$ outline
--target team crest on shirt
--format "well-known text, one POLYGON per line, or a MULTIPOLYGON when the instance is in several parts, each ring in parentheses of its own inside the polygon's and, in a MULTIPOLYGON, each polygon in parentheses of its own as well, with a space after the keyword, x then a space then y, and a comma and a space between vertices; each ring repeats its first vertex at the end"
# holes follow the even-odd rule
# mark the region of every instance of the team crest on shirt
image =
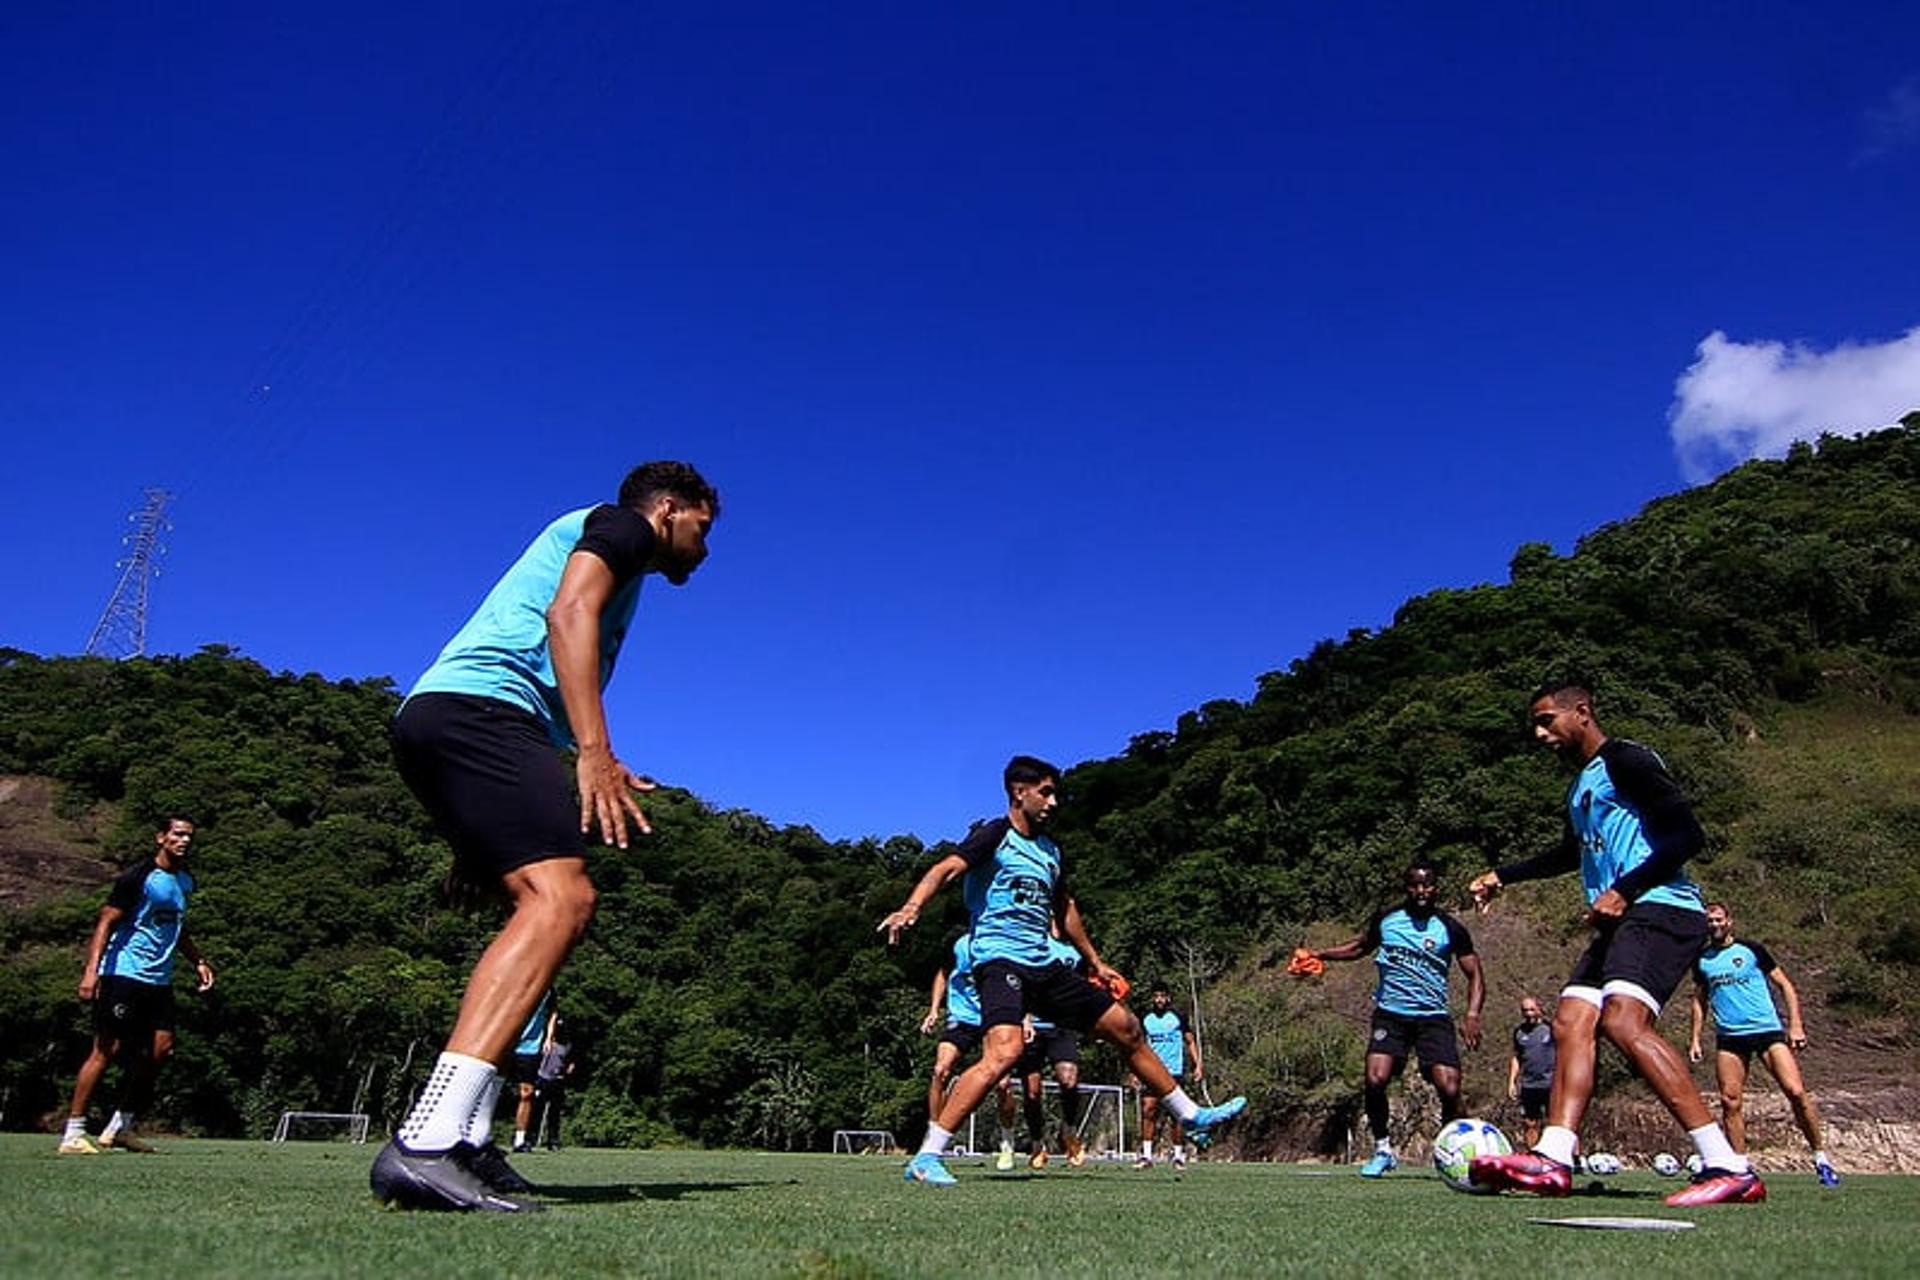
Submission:
POLYGON ((1744 957, 1737 956, 1732 958, 1731 962, 1734 968, 1740 968, 1744 966, 1744 957))
POLYGON ((1426 951, 1431 952, 1435 950, 1437 945, 1434 939, 1430 938, 1425 938, 1422 943, 1423 947, 1426 951))
POLYGON ((1385 1028, 1376 1028, 1373 1033, 1373 1039, 1376 1041, 1384 1041, 1387 1037, 1388 1033, 1385 1028))
POLYGON ((1020 977, 1016 973, 1009 972, 1005 974, 1005 982, 1009 987, 1017 990, 1021 988, 1022 984, 1020 977))
POLYGON ((123 1021, 128 1017, 129 1011, 129 1006, 124 1003, 118 1003, 113 1006, 113 1015, 114 1019, 123 1021))

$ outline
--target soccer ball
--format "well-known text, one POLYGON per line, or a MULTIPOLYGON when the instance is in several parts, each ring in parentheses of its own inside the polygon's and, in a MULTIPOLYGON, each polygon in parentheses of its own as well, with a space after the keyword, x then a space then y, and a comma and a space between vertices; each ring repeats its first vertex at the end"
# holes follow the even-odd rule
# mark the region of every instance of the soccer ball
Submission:
POLYGON ((1491 1189, 1472 1185, 1469 1178, 1470 1164, 1478 1157, 1511 1154, 1512 1147, 1504 1135, 1492 1124, 1478 1119, 1463 1118, 1446 1123, 1434 1141, 1433 1160, 1436 1170, 1449 1187, 1463 1192, 1480 1193, 1491 1189))
POLYGON ((1697 1176, 1704 1170, 1704 1160, 1697 1152, 1688 1156, 1685 1161, 1685 1168, 1689 1174, 1697 1176))
POLYGON ((1617 1175, 1622 1171, 1623 1165, 1618 1156, 1600 1151, 1584 1158, 1584 1171, 1591 1175, 1605 1177, 1617 1175))
POLYGON ((1653 1170, 1662 1177, 1678 1177, 1682 1167, 1680 1161, 1670 1153, 1660 1152, 1653 1157, 1651 1163, 1653 1170))

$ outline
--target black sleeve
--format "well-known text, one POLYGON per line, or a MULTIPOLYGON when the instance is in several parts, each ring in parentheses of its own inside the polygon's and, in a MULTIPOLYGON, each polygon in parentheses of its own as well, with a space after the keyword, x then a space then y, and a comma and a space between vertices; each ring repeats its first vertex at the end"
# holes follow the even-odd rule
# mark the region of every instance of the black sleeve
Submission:
POLYGON ((1749 940, 1742 940, 1744 944, 1754 955, 1756 964, 1760 973, 1764 975, 1769 975, 1780 966, 1761 943, 1749 940))
POLYGON ((130 915, 138 911, 144 892, 145 881, 155 864, 150 859, 125 870, 114 880, 106 904, 130 915))
POLYGON ((1475 954, 1473 939, 1467 927, 1451 915, 1443 912, 1439 913, 1448 933, 1450 947, 1456 960, 1475 954))
POLYGON ((969 832, 956 851, 966 862, 969 869, 975 869, 992 858, 1009 827, 1008 819, 1002 818, 981 824, 969 832))
POLYGON ((1635 743, 1612 739, 1600 749, 1615 789, 1640 815, 1643 831, 1653 852, 1647 860, 1618 879, 1611 887, 1630 902, 1677 875, 1687 860, 1701 852, 1706 838, 1682 792, 1655 753, 1635 743))
POLYGON ((1579 842, 1569 818, 1565 825, 1560 843, 1553 849, 1543 854, 1498 868, 1496 874, 1503 885, 1553 877, 1578 869, 1580 858, 1579 842))
POLYGON ((1382 942, 1382 936, 1381 925, 1388 912, 1383 910, 1374 913, 1367 924, 1362 944, 1364 950, 1377 950, 1382 942))
POLYGON ((1696 957, 1691 971, 1694 982, 1704 991, 1708 985, 1708 980, 1700 959, 1696 957))
POLYGON ((594 508, 587 517, 580 540, 575 544, 574 551, 593 554, 605 562, 614 575, 617 585, 624 586, 644 571, 654 548, 655 536, 651 525, 645 518, 627 508, 604 504, 594 508))

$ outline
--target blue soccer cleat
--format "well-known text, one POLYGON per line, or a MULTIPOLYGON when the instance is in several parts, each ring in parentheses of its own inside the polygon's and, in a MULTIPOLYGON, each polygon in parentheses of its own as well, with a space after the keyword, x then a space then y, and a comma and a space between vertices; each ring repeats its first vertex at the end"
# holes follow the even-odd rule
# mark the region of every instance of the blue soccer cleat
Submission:
POLYGON ((936 1187, 950 1187, 956 1185, 957 1181, 944 1165, 939 1156, 929 1153, 917 1154, 903 1169, 904 1181, 936 1187))
POLYGON ((1364 1163, 1359 1170, 1360 1176, 1370 1178, 1381 1178, 1396 1168, 1398 1164, 1397 1158, 1390 1152, 1376 1151, 1371 1158, 1364 1163))
POLYGON ((1841 1182, 1841 1178, 1829 1163, 1820 1163, 1815 1166, 1821 1185, 1826 1188, 1837 1188, 1841 1182))
POLYGON ((1192 1120, 1185 1122, 1186 1135, 1196 1148, 1203 1149, 1209 1146, 1214 1136, 1213 1129, 1235 1118, 1245 1110, 1248 1100, 1243 1096, 1236 1096, 1223 1105, 1203 1107, 1192 1120))

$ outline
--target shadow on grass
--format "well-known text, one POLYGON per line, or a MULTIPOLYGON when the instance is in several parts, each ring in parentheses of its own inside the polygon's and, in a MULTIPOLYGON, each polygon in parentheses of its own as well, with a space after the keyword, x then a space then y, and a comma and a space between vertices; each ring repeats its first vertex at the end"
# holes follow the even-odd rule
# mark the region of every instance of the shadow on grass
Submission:
POLYGON ((1663 1200, 1668 1191, 1660 1188, 1648 1190, 1609 1186, 1601 1182, 1593 1181, 1574 1187, 1573 1198, 1623 1200, 1663 1200))
POLYGON ((540 1198, 556 1202, 590 1204, 655 1200, 676 1201, 696 1193, 737 1191, 780 1185, 797 1185, 798 1180, 790 1179, 783 1182, 752 1181, 740 1182, 694 1182, 627 1184, 539 1185, 537 1193, 540 1198))

